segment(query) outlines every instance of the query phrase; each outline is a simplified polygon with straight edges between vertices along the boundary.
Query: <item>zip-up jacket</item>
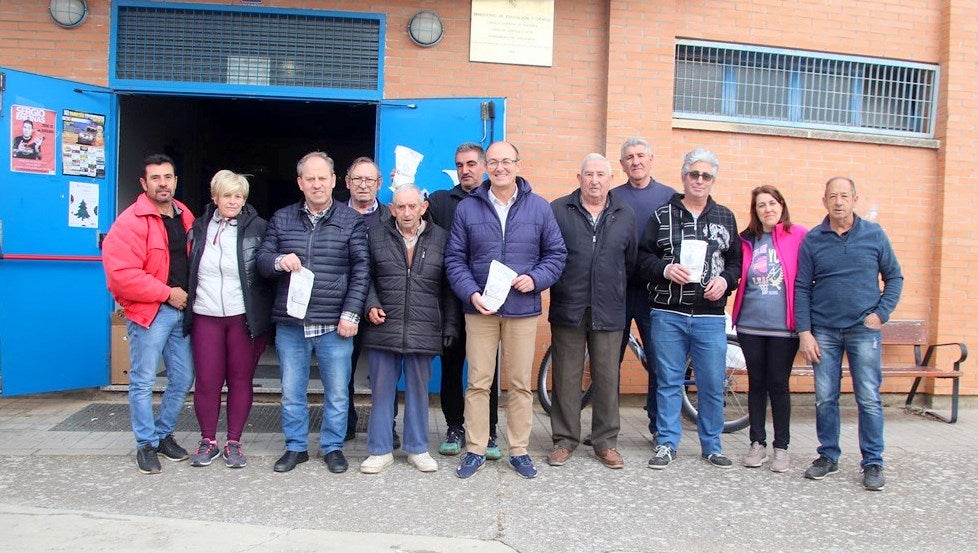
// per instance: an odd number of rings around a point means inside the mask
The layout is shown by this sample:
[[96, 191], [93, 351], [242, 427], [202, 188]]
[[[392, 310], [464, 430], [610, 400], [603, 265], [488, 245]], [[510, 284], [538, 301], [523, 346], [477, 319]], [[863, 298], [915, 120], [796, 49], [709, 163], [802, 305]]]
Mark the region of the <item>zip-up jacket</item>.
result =
[[[784, 276], [786, 305], [786, 316], [787, 330], [794, 332], [796, 328], [794, 310], [794, 294], [799, 252], [804, 237], [808, 231], [805, 227], [796, 224], [792, 224], [789, 231], [785, 231], [783, 223], [778, 223], [772, 230], [772, 239], [777, 257], [780, 262]], [[733, 325], [737, 324], [743, 300], [743, 296], [748, 280], [747, 275], [753, 259], [753, 247], [754, 235], [745, 230], [739, 236], [742, 249], [742, 260], [741, 277], [733, 308], [732, 317]]]
[[609, 193], [606, 207], [601, 214], [596, 226], [592, 225], [587, 212], [580, 199], [581, 193], [579, 189], [554, 201], [551, 205], [567, 249], [566, 263], [561, 277], [551, 288], [549, 314], [549, 320], [552, 325], [579, 326], [587, 308], [591, 307], [591, 328], [600, 331], [620, 330], [624, 328], [627, 277], [633, 270], [637, 248], [635, 215], [631, 207], [620, 202], [613, 192]]
[[[737, 235], [735, 215], [727, 208], [717, 203], [710, 196], [702, 212], [695, 219], [682, 203], [684, 195], [676, 193], [667, 204], [654, 211], [647, 224], [639, 245], [639, 270], [649, 278], [650, 303], [655, 308], [693, 315], [722, 315], [728, 296], [737, 286], [742, 264], [740, 241]], [[679, 285], [666, 278], [663, 273], [668, 264], [679, 262], [683, 239], [705, 240], [708, 245], [701, 281]], [[723, 277], [727, 284], [726, 294], [714, 302], [703, 298], [706, 283], [716, 276]]]
[[489, 197], [490, 181], [486, 180], [470, 195], [462, 199], [457, 208], [446, 252], [446, 271], [452, 288], [461, 301], [466, 313], [478, 313], [470, 300], [472, 293], [482, 293], [487, 281], [490, 263], [495, 259], [508, 266], [518, 274], [526, 274], [532, 278], [535, 288], [526, 294], [512, 288], [496, 315], [504, 317], [519, 317], [538, 316], [542, 311], [540, 293], [554, 284], [562, 272], [566, 256], [566, 248], [549, 203], [541, 197], [533, 193], [528, 182], [521, 177], [517, 177], [518, 195], [508, 213], [505, 236], [497, 213]]
[[[267, 231], [258, 253], [257, 263], [260, 275], [276, 281], [276, 291], [272, 314], [276, 323], [299, 325], [303, 323], [337, 325], [342, 312], [362, 314], [369, 284], [369, 258], [366, 229], [361, 216], [353, 209], [334, 201], [327, 215], [314, 227], [303, 209], [304, 201], [277, 210], [269, 222]], [[275, 270], [275, 260], [282, 254], [296, 253], [304, 267], [316, 274], [305, 320], [299, 320], [287, 314], [287, 300], [291, 273]]]
[[460, 185], [457, 185], [448, 190], [439, 190], [434, 192], [428, 196], [429, 207], [427, 213], [433, 222], [447, 231], [451, 230], [452, 223], [458, 205], [460, 201], [469, 195]]
[[407, 266], [406, 248], [402, 237], [396, 228], [394, 217], [372, 228], [368, 233], [371, 258], [371, 284], [363, 315], [374, 307], [382, 308], [386, 314], [385, 323], [374, 326], [366, 317], [362, 345], [402, 353], [441, 355], [444, 337], [459, 338], [460, 316], [459, 302], [448, 285], [444, 270], [444, 249], [448, 239], [448, 232], [428, 221], [415, 246], [411, 267]]
[[[237, 277], [239, 281], [245, 309], [245, 316], [249, 334], [254, 338], [272, 329], [271, 312], [274, 295], [273, 285], [258, 273], [256, 263], [258, 250], [265, 235], [268, 223], [259, 216], [252, 206], [245, 204], [236, 219], [237, 237], [235, 251], [237, 263]], [[188, 298], [188, 306], [184, 313], [184, 335], [189, 334], [192, 324], [194, 303], [197, 297], [197, 290], [200, 283], [200, 265], [206, 245], [208, 226], [213, 219], [216, 208], [215, 204], [209, 204], [204, 214], [195, 221], [188, 238], [190, 242], [190, 268]]]
[[[108, 289], [115, 299], [123, 308], [128, 319], [141, 326], [148, 328], [155, 318], [161, 305], [169, 299], [171, 289], [167, 284], [169, 274], [170, 258], [167, 233], [159, 210], [143, 192], [115, 221], [102, 243], [102, 257]], [[176, 200], [172, 202], [180, 212], [181, 221], [185, 230], [189, 230], [194, 220], [194, 216], [187, 206]]]
[[[841, 236], [831, 229], [828, 217], [805, 236], [799, 253], [794, 308], [798, 332], [809, 331], [815, 326], [838, 329], [849, 328], [862, 324], [869, 314], [876, 313], [883, 323], [888, 321], [900, 298], [903, 285], [902, 270], [887, 236], [879, 225], [855, 215], [853, 227]], [[883, 282], [882, 292], [879, 285], [880, 278]]]

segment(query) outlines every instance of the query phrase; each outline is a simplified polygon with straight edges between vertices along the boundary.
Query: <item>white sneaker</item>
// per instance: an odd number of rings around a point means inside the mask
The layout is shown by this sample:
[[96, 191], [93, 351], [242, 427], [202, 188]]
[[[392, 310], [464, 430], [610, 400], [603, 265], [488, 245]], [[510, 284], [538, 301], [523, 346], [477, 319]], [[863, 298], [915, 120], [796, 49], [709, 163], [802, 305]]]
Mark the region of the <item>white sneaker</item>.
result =
[[360, 472], [367, 474], [374, 474], [379, 473], [394, 463], [394, 458], [392, 453], [381, 455], [371, 455], [360, 464]]
[[766, 452], [766, 447], [758, 442], [752, 442], [749, 451], [742, 461], [742, 464], [746, 467], [759, 467], [769, 459]]
[[438, 470], [438, 463], [432, 458], [428, 452], [425, 452], [420, 454], [408, 454], [407, 458], [409, 463], [422, 472], [434, 472]]
[[786, 449], [774, 448], [774, 455], [770, 467], [771, 471], [780, 473], [788, 471], [790, 467], [790, 458]]

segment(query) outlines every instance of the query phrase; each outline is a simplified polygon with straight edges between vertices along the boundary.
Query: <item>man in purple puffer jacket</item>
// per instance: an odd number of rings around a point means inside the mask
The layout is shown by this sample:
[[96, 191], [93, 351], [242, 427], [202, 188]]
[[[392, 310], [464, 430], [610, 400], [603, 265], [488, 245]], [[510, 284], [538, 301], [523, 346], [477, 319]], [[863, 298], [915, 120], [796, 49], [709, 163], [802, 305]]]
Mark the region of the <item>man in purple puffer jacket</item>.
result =
[[[486, 152], [489, 179], [458, 204], [445, 254], [445, 266], [450, 285], [463, 304], [465, 313], [466, 351], [469, 367], [464, 416], [468, 419], [466, 454], [456, 472], [460, 478], [469, 478], [484, 464], [488, 435], [488, 395], [494, 372], [498, 344], [502, 342], [501, 368], [508, 389], [507, 418], [507, 436], [510, 463], [521, 477], [535, 478], [536, 470], [527, 452], [532, 422], [531, 366], [535, 350], [537, 318], [542, 313], [540, 293], [556, 282], [562, 273], [567, 249], [549, 203], [532, 192], [528, 182], [517, 175], [521, 166], [518, 150], [509, 142], [496, 142]], [[482, 297], [492, 260], [501, 262], [517, 273], [505, 302], [495, 311], [488, 309]]]

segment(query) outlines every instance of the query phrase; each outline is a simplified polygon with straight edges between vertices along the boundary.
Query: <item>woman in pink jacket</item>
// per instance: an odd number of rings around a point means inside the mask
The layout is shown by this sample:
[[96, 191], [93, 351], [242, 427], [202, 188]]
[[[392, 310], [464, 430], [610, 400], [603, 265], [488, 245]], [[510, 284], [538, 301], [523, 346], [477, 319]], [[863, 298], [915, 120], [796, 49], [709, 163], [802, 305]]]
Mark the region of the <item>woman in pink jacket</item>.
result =
[[771, 185], [756, 187], [751, 194], [750, 223], [740, 235], [743, 259], [742, 272], [733, 312], [733, 319], [747, 365], [749, 385], [748, 402], [751, 446], [742, 463], [748, 467], [759, 467], [768, 460], [765, 424], [768, 398], [771, 404], [774, 429], [773, 456], [770, 467], [773, 472], [786, 472], [791, 464], [787, 449], [789, 441], [790, 403], [789, 379], [794, 359], [799, 346], [793, 310], [794, 283], [797, 270], [798, 252], [807, 229], [791, 223], [788, 207], [781, 193]]

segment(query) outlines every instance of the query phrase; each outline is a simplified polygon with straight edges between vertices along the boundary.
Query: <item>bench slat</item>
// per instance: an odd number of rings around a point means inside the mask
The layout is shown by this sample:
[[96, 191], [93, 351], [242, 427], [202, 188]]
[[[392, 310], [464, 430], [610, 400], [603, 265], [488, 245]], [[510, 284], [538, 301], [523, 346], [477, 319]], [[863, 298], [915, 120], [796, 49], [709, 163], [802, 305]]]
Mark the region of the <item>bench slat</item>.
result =
[[[913, 348], [913, 364], [885, 365], [881, 367], [883, 377], [899, 377], [916, 378], [907, 396], [905, 408], [934, 416], [948, 423], [954, 423], [957, 419], [959, 388], [960, 378], [962, 374], [961, 366], [967, 357], [967, 346], [962, 343], [930, 344], [927, 323], [922, 320], [892, 319], [883, 325], [881, 332], [881, 343], [885, 346], [901, 346]], [[951, 395], [951, 417], [945, 417], [929, 410], [914, 408], [913, 401], [921, 381], [921, 379], [953, 379]], [[936, 350], [945, 347], [958, 347], [960, 354], [958, 359], [952, 363], [953, 369], [933, 368], [930, 363]], [[814, 369], [809, 365], [794, 365], [791, 376], [808, 377], [814, 376]], [[843, 366], [842, 377], [850, 376], [847, 366]], [[746, 367], [733, 370], [738, 374], [746, 374]]]

